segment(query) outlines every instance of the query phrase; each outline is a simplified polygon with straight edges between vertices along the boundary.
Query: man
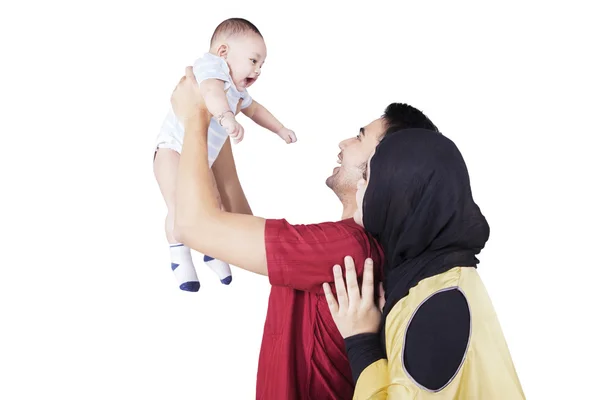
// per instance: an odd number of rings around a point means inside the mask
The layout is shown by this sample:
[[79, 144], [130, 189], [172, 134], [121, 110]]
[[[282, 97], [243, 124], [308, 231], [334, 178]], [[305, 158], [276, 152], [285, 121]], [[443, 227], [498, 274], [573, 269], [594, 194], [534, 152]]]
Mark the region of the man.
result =
[[[429, 119], [419, 111], [407, 105], [393, 104], [388, 107], [385, 114], [360, 130], [358, 135], [340, 143], [339, 165], [327, 180], [327, 184], [336, 194], [343, 205], [342, 220], [312, 225], [291, 225], [285, 219], [275, 220], [225, 212], [220, 209], [212, 189], [210, 172], [207, 160], [207, 129], [210, 118], [202, 99], [192, 69], [188, 66], [186, 73], [175, 90], [171, 99], [174, 111], [184, 126], [185, 134], [177, 181], [175, 223], [178, 238], [191, 248], [247, 270], [268, 276], [272, 286], [259, 361], [256, 398], [280, 400], [291, 399], [352, 399], [354, 385], [343, 341], [332, 319], [322, 289], [322, 282], [333, 282], [331, 267], [335, 264], [341, 264], [345, 256], [350, 255], [355, 261], [360, 276], [365, 258], [373, 258], [375, 265], [381, 265], [382, 253], [376, 241], [351, 219], [357, 205], [355, 199], [357, 181], [363, 176], [368, 158], [386, 132], [393, 132], [403, 128], [417, 128], [436, 129]], [[226, 144], [220, 152], [221, 165], [233, 165], [230, 144]], [[235, 167], [229, 171], [235, 175]]]

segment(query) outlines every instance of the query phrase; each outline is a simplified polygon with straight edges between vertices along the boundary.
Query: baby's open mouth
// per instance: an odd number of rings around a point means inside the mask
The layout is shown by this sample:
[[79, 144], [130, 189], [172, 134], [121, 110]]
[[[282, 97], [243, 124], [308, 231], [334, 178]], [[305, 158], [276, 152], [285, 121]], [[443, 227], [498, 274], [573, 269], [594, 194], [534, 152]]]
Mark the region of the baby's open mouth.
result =
[[244, 84], [246, 85], [244, 86], [249, 86], [254, 83], [254, 81], [257, 79], [253, 78], [245, 78]]

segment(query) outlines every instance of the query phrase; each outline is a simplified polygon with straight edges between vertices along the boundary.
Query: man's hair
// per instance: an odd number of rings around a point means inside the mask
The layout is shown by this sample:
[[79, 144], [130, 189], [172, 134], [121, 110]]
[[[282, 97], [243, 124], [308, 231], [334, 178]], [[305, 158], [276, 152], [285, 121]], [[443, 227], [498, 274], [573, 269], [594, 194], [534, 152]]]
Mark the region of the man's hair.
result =
[[210, 46], [213, 46], [217, 40], [218, 40], [222, 37], [229, 37], [233, 35], [241, 35], [249, 33], [253, 33], [258, 34], [262, 39], [262, 35], [256, 26], [247, 20], [242, 18], [230, 18], [220, 23], [215, 30], [213, 34], [211, 39]]
[[386, 109], [382, 116], [386, 128], [384, 136], [391, 133], [404, 129], [418, 128], [430, 130], [438, 132], [438, 128], [433, 123], [423, 112], [407, 104], [401, 103], [391, 103]]

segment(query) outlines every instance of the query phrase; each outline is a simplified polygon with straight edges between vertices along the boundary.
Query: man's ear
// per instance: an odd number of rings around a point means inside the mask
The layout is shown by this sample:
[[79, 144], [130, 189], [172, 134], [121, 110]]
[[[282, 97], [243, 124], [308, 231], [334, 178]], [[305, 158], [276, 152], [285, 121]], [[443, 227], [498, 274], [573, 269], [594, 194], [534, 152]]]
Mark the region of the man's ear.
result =
[[217, 51], [217, 55], [222, 58], [226, 59], [227, 57], [228, 52], [229, 48], [227, 44], [222, 44], [218, 47]]

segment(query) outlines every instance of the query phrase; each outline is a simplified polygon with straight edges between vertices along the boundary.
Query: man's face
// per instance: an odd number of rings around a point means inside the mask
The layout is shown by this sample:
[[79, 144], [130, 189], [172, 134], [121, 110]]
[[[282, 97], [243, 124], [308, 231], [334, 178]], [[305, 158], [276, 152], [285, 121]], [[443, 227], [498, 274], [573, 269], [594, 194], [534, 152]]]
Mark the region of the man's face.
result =
[[381, 118], [375, 120], [366, 126], [360, 129], [358, 135], [340, 142], [339, 146], [341, 150], [338, 156], [338, 163], [341, 165], [334, 169], [332, 174], [326, 181], [327, 186], [331, 188], [340, 199], [349, 196], [354, 199], [358, 181], [364, 177], [366, 163], [378, 144], [385, 130], [385, 126], [384, 122]]

